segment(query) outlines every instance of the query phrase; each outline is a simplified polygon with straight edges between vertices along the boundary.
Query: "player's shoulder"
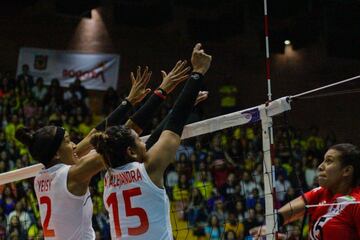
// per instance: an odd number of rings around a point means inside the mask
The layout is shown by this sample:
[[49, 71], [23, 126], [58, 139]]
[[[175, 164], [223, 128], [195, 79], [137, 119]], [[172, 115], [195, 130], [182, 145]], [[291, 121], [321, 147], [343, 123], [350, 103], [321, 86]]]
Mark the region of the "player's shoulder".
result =
[[134, 161], [135, 162], [130, 162], [123, 165], [119, 166], [115, 168], [111, 168], [111, 171], [109, 172], [121, 172], [128, 171], [133, 169], [138, 168], [141, 166], [143, 166], [143, 163], [136, 162]]
[[351, 208], [350, 206], [349, 211], [350, 209], [353, 215], [354, 213], [355, 219], [359, 219], [360, 215], [360, 203], [359, 205], [360, 199], [360, 187], [357, 187], [352, 190], [351, 194], [349, 194], [348, 199], [349, 197], [354, 204], [351, 204]]
[[63, 171], [70, 167], [70, 165], [61, 164], [57, 164], [53, 166], [52, 167], [41, 170], [36, 176], [36, 178], [42, 178], [53, 177], [53, 175], [57, 175], [58, 173]]
[[309, 191], [311, 194], [320, 194], [318, 195], [325, 193], [326, 191], [326, 189], [320, 186], [321, 187], [317, 187]]
[[[339, 202], [351, 202], [355, 203], [360, 202], [360, 189], [359, 187], [355, 187], [357, 188], [352, 189], [351, 193], [349, 194], [338, 197], [337, 200]], [[360, 205], [358, 204], [354, 204], [353, 206], [358, 208]]]
[[352, 198], [353, 197], [358, 201], [360, 201], [360, 186], [359, 186], [355, 188], [354, 188], [351, 194]]
[[313, 204], [317, 203], [321, 199], [323, 198], [323, 194], [324, 190], [322, 187], [319, 187], [312, 189], [308, 191], [304, 194], [305, 199], [306, 197], [307, 202]]

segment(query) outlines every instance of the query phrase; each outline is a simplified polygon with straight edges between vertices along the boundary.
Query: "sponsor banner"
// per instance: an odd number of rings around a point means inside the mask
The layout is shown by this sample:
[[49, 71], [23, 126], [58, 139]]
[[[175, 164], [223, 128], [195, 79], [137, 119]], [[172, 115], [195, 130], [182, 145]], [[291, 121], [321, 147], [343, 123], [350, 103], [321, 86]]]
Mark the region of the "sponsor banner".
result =
[[86, 89], [101, 90], [106, 90], [110, 87], [117, 88], [117, 84], [120, 58], [119, 55], [113, 54], [91, 53], [81, 53], [69, 51], [64, 51], [33, 48], [21, 48], [18, 59], [17, 75], [21, 74], [22, 66], [26, 63], [29, 67], [29, 74], [33, 76], [35, 82], [37, 77], [43, 77], [45, 85], [50, 85], [52, 79], [56, 77], [59, 81], [61, 86], [67, 87], [78, 78], [81, 80], [82, 84]]

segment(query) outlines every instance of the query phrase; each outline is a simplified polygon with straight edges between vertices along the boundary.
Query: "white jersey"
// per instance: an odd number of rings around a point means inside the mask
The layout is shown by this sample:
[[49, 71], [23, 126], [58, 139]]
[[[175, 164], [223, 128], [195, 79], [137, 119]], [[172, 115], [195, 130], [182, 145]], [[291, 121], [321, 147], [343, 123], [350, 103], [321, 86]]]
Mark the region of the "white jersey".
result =
[[105, 176], [104, 203], [105, 207], [109, 213], [111, 232], [112, 239], [141, 240], [173, 240], [170, 218], [170, 204], [165, 190], [156, 186], [151, 180], [147, 173], [143, 163], [132, 162], [118, 168], [109, 170]]
[[58, 164], [42, 171], [35, 177], [34, 186], [39, 206], [44, 236], [46, 240], [90, 240], [95, 239], [95, 234], [92, 225], [92, 216], [93, 206], [89, 190], [88, 190], [84, 196], [76, 196], [69, 192], [67, 188], [67, 180], [68, 172], [71, 166], [63, 164]]

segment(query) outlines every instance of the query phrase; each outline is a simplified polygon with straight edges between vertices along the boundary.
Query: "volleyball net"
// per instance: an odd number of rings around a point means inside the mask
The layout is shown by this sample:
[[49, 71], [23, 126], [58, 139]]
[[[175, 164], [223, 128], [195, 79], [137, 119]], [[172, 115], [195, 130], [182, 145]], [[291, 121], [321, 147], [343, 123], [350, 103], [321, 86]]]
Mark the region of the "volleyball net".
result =
[[[278, 99], [270, 103], [228, 115], [219, 117], [225, 119], [238, 114], [239, 121], [234, 120], [233, 124], [220, 126], [216, 121], [198, 136], [194, 136], [197, 131], [193, 131], [193, 139], [185, 140], [175, 163], [169, 170], [166, 175], [168, 194], [172, 199], [172, 216], [174, 235], [177, 239], [253, 239], [249, 234], [249, 228], [265, 225], [267, 230], [262, 239], [307, 239], [309, 230], [307, 216], [300, 220], [282, 227], [276, 226], [276, 216], [277, 210], [290, 201], [300, 196], [305, 192], [318, 186], [316, 174], [318, 165], [322, 162], [324, 153], [329, 147], [337, 142], [336, 135], [331, 129], [332, 125], [328, 123], [322, 126], [310, 125], [304, 128], [292, 122], [293, 114], [304, 118], [311, 118], [314, 124], [322, 118], [327, 119], [334, 119], [330, 110], [325, 116], [321, 109], [322, 105], [331, 103], [329, 98], [341, 94], [354, 93], [354, 91], [336, 91], [318, 94], [318, 92], [332, 87], [358, 80], [360, 76], [356, 76], [335, 83], [291, 96]], [[323, 101], [313, 101], [311, 115], [305, 116], [301, 109], [302, 101], [296, 101], [296, 106], [300, 110], [290, 109], [290, 102], [294, 100], [314, 99], [324, 97]], [[216, 118], [207, 120], [202, 122], [205, 126]], [[334, 121], [341, 122], [340, 118]], [[305, 206], [309, 208], [318, 206]], [[202, 125], [198, 122], [195, 126]], [[342, 105], [340, 100], [336, 100]]]
[[[290, 101], [305, 95], [300, 94], [281, 98], [269, 103], [187, 125], [184, 129], [182, 137], [183, 141], [176, 155], [176, 160], [168, 169], [165, 175], [166, 190], [171, 201], [171, 219], [175, 239], [206, 239], [210, 237], [216, 239], [250, 239], [249, 229], [266, 223], [266, 233], [263, 239], [274, 239], [278, 230], [276, 212], [278, 208], [316, 185], [316, 168], [322, 158], [321, 154], [332, 139], [321, 140], [313, 128], [309, 134], [302, 134], [302, 130], [290, 125], [287, 117], [279, 116], [290, 110]], [[41, 239], [41, 224], [36, 199], [32, 187], [32, 178], [42, 167], [41, 163], [9, 172], [0, 174], [0, 184], [3, 189], [1, 215], [6, 215], [6, 228], [2, 230], [9, 235], [27, 236], [26, 239]], [[107, 217], [102, 201], [102, 178], [97, 176], [97, 181], [91, 185], [92, 197], [94, 204], [93, 224], [99, 239], [108, 239], [109, 234]], [[289, 238], [296, 238], [303, 234], [303, 226], [300, 221], [279, 229]], [[21, 201], [15, 202], [8, 201], [19, 186], [23, 189]], [[333, 118], [340, 118], [341, 113]], [[15, 212], [19, 208], [19, 215]], [[14, 212], [11, 216], [10, 209]]]
[[[253, 227], [264, 225], [266, 232], [261, 239], [307, 239], [309, 230], [307, 213], [302, 219], [285, 226], [277, 227], [277, 210], [290, 201], [310, 190], [318, 186], [316, 173], [318, 165], [322, 162], [323, 156], [328, 147], [341, 141], [354, 141], [343, 137], [336, 138], [337, 133], [334, 132], [332, 122], [341, 122], [344, 113], [334, 107], [340, 105], [343, 109], [345, 104], [339, 99], [331, 97], [358, 92], [353, 90], [339, 90], [319, 94], [318, 92], [328, 88], [351, 82], [358, 85], [360, 76], [356, 76], [347, 79], [305, 92], [275, 100], [268, 105], [260, 105], [256, 107], [235, 113], [239, 115], [239, 121], [234, 120], [233, 125], [225, 125], [223, 128], [213, 123], [214, 128], [208, 127], [208, 133], [203, 132], [198, 136], [194, 136], [192, 140], [184, 141], [176, 162], [169, 170], [166, 177], [167, 182], [168, 194], [172, 199], [172, 216], [174, 235], [177, 239], [253, 239], [248, 232]], [[327, 114], [321, 111], [322, 106], [330, 104], [334, 106]], [[303, 100], [296, 101], [295, 108], [290, 111], [290, 102], [294, 100]], [[225, 121], [230, 115], [219, 116]], [[299, 121], [305, 121], [312, 124], [299, 124]], [[201, 123], [210, 123], [213, 119], [209, 119]], [[355, 126], [343, 124], [344, 128]], [[319, 206], [308, 205], [307, 209]], [[242, 121], [240, 117], [244, 117], [249, 121]], [[277, 233], [280, 233], [282, 238], [277, 238]]]
[[273, 239], [276, 232], [273, 198], [274, 190], [273, 167], [271, 161], [272, 117], [290, 109], [289, 97], [284, 97], [269, 103], [192, 124], [186, 126], [182, 137], [183, 141], [174, 164], [169, 168], [165, 177], [168, 194], [172, 201], [172, 208], [171, 213], [174, 235], [176, 239], [227, 239], [233, 235], [237, 239], [249, 238], [249, 229], [262, 225], [266, 222], [269, 239]]
[[[264, 145], [262, 138], [270, 139], [270, 129], [262, 130], [262, 127], [271, 125], [270, 117], [290, 109], [288, 98], [281, 98], [270, 103], [198, 122], [185, 126], [182, 137], [183, 141], [177, 155], [175, 163], [170, 166], [165, 176], [168, 195], [171, 200], [171, 217], [175, 239], [197, 239], [218, 233], [222, 239], [231, 231], [238, 235], [247, 236], [249, 223], [245, 226], [243, 222], [257, 215], [258, 221], [253, 223], [263, 224], [267, 218], [269, 229], [270, 236], [274, 231], [274, 215], [272, 194], [273, 188], [270, 157], [270, 142]], [[32, 199], [32, 209], [26, 209], [35, 213], [29, 218], [23, 219], [18, 213], [11, 221], [12, 215], [8, 220], [7, 232], [10, 233], [11, 226], [21, 226], [21, 234], [35, 235], [41, 237], [41, 225], [35, 220], [39, 218], [34, 194], [30, 188], [29, 195], [25, 194], [26, 201]], [[7, 195], [16, 184], [23, 184], [21, 180], [28, 185], [32, 185], [32, 178], [43, 168], [42, 164], [36, 164], [31, 166], [0, 174], [0, 185], [5, 185]], [[101, 191], [102, 179], [98, 179], [97, 184], [92, 187], [93, 191], [94, 213], [93, 221], [96, 230], [106, 228], [106, 217], [102, 202]], [[38, 234], [28, 234], [30, 225], [39, 230]], [[24, 207], [29, 205], [24, 203], [17, 207], [24, 213]], [[218, 221], [219, 229], [213, 227], [214, 221]], [[103, 239], [107, 239], [103, 229], [100, 234]], [[267, 167], [262, 161], [267, 158]], [[265, 188], [261, 185], [265, 182]], [[265, 203], [270, 204], [266, 208]], [[31, 224], [26, 222], [31, 220]], [[235, 213], [234, 209], [238, 209]]]

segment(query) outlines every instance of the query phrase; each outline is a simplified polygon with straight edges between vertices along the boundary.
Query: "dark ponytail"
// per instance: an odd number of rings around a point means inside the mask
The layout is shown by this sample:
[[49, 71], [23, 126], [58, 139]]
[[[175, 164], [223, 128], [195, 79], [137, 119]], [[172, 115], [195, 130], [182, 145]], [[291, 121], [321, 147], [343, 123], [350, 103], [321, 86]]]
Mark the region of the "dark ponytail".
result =
[[31, 130], [27, 128], [20, 128], [16, 130], [15, 134], [15, 138], [19, 141], [25, 145], [29, 148], [31, 147], [34, 141], [34, 131]]
[[123, 165], [130, 161], [126, 152], [127, 148], [135, 146], [135, 139], [132, 134], [131, 129], [122, 125], [117, 126], [113, 126], [108, 128], [105, 132], [99, 133], [95, 133], [91, 138], [90, 142], [98, 153], [103, 156], [106, 166], [114, 168]]
[[16, 130], [15, 135], [16, 139], [28, 147], [30, 153], [33, 158], [37, 161], [43, 163], [47, 168], [54, 157], [60, 146], [64, 138], [65, 132], [64, 128], [53, 126], [46, 126], [39, 129], [35, 132], [27, 128], [20, 128]]
[[97, 132], [91, 137], [90, 142], [93, 146], [96, 151], [101, 155], [102, 155], [104, 160], [107, 167], [111, 167], [111, 164], [108, 157], [107, 156], [106, 151], [107, 147], [107, 143], [108, 135], [103, 132]]

